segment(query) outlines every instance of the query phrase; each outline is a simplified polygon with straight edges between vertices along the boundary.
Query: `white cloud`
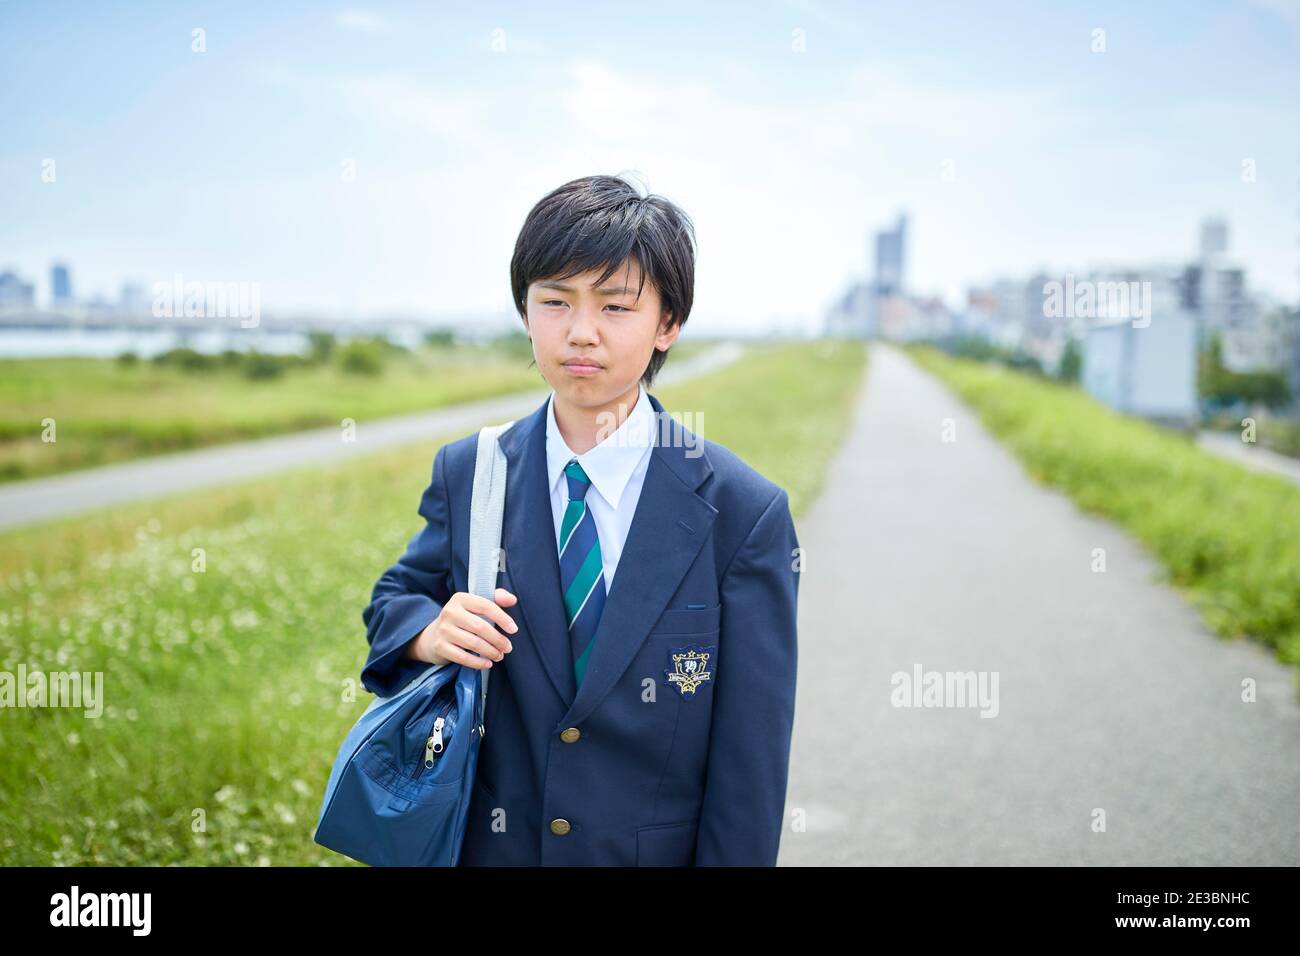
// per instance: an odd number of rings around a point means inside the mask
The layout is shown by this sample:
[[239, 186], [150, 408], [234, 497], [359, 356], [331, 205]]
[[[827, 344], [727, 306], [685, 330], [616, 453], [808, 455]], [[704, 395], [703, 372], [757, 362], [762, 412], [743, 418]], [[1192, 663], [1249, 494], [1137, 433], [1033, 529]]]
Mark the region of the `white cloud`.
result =
[[358, 8], [347, 8], [339, 11], [335, 16], [334, 20], [337, 25], [343, 29], [356, 32], [379, 33], [386, 33], [391, 31], [395, 25], [392, 21], [382, 15], [366, 10]]
[[[364, 149], [385, 159], [383, 178], [358, 181], [350, 220], [365, 232], [370, 253], [382, 246], [390, 272], [368, 276], [359, 301], [437, 302], [439, 308], [484, 307], [501, 300], [503, 266], [524, 213], [543, 193], [578, 175], [625, 172], [681, 205], [696, 224], [700, 247], [696, 307], [699, 327], [742, 329], [779, 314], [814, 324], [849, 279], [868, 272], [870, 234], [906, 208], [911, 215], [908, 280], [917, 292], [940, 292], [956, 305], [969, 282], [1113, 255], [1179, 255], [1190, 242], [1198, 212], [1166, 184], [1172, 148], [1168, 117], [1153, 117], [1150, 129], [1116, 132], [1115, 121], [1100, 104], [1064, 86], [1007, 89], [944, 83], [877, 60], [819, 74], [815, 97], [768, 74], [757, 84], [736, 83], [736, 65], [721, 64], [710, 73], [658, 75], [590, 58], [553, 65], [532, 61], [500, 62], [483, 83], [439, 82], [398, 74], [322, 78], [269, 70], [267, 77], [295, 89], [316, 108], [346, 109], [373, 122]], [[940, 178], [945, 159], [955, 162], [955, 183]], [[1243, 131], [1269, 115], [1262, 105]]]

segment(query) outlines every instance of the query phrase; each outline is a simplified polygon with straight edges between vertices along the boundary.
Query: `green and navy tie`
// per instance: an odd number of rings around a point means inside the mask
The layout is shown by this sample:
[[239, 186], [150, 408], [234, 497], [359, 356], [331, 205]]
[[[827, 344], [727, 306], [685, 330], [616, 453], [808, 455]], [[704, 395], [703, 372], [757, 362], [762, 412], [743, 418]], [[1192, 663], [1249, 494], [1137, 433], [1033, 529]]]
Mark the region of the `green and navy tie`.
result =
[[590, 480], [576, 458], [569, 461], [564, 469], [568, 485], [569, 500], [563, 517], [559, 541], [561, 582], [572, 650], [577, 685], [581, 687], [606, 595], [601, 550], [594, 519], [585, 501]]

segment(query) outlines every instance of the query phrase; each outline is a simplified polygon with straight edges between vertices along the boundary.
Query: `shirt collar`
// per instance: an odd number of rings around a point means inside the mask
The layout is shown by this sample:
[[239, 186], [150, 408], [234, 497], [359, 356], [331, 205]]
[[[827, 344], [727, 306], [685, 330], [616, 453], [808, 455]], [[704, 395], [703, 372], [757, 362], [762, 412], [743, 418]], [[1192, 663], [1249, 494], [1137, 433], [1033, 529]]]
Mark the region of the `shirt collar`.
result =
[[623, 422], [594, 447], [581, 454], [574, 453], [567, 445], [559, 431], [554, 412], [554, 390], [548, 398], [546, 436], [549, 488], [553, 491], [561, 480], [563, 469], [571, 459], [576, 458], [602, 498], [616, 509], [632, 475], [648, 447], [653, 445], [654, 417], [643, 383], [639, 385], [637, 400]]

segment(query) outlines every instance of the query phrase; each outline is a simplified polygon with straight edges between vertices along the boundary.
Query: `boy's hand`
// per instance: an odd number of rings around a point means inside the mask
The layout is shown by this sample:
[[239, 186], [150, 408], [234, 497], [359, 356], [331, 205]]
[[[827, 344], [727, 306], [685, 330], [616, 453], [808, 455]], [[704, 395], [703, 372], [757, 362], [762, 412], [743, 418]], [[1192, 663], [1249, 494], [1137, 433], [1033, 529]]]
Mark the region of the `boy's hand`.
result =
[[512, 650], [512, 642], [493, 625], [500, 625], [507, 633], [515, 633], [519, 628], [501, 608], [515, 606], [518, 597], [503, 588], [495, 588], [495, 603], [477, 595], [456, 591], [446, 603], [438, 617], [405, 647], [404, 656], [434, 664], [453, 662], [481, 669], [490, 668], [493, 660], [502, 660], [505, 654]]

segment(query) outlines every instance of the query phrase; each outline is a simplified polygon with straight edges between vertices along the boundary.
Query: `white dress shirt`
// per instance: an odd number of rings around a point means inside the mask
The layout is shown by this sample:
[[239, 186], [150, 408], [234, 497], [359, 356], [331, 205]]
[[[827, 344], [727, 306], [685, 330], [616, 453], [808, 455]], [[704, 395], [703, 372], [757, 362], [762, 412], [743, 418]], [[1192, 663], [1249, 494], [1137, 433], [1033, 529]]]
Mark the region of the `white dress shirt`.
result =
[[546, 441], [548, 474], [557, 554], [563, 518], [569, 500], [568, 483], [562, 469], [575, 457], [592, 483], [585, 498], [599, 537], [605, 587], [608, 593], [637, 505], [654, 442], [655, 416], [642, 383], [636, 401], [623, 422], [596, 445], [581, 455], [573, 452], [562, 437], [555, 418], [553, 390], [548, 400]]

